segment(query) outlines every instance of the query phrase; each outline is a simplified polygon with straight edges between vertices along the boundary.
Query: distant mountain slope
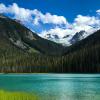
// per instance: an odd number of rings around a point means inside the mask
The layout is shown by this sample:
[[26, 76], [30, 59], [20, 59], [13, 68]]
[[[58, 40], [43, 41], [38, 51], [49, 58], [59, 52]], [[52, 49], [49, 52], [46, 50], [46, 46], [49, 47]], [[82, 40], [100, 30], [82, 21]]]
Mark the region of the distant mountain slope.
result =
[[[61, 45], [48, 40], [42, 38], [37, 35], [31, 31], [30, 30], [19, 23], [13, 20], [2, 15], [0, 15], [0, 36], [1, 40], [0, 41], [5, 44], [10, 43], [10, 45], [12, 44], [17, 47], [25, 51], [30, 52], [35, 52], [50, 55], [54, 55], [58, 54], [57, 55], [61, 54], [63, 47], [62, 45], [61, 47]], [[4, 42], [1, 41], [6, 41]]]

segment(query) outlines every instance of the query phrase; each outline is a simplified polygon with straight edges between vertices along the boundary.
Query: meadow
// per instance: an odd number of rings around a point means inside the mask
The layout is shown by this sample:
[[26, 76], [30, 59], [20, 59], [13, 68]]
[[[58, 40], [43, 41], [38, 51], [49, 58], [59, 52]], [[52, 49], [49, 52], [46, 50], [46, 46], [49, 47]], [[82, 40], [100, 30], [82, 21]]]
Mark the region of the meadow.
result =
[[0, 93], [0, 100], [39, 100], [37, 96], [35, 95], [22, 92], [10, 92], [1, 90]]

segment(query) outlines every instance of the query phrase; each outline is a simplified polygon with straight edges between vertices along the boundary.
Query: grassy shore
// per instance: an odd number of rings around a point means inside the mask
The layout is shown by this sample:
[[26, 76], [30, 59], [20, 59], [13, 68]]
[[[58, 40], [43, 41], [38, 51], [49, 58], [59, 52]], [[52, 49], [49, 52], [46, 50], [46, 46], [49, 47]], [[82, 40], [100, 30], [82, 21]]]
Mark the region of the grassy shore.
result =
[[39, 100], [38, 96], [31, 94], [26, 93], [22, 92], [24, 93], [20, 92], [10, 92], [4, 91], [0, 91], [0, 100]]

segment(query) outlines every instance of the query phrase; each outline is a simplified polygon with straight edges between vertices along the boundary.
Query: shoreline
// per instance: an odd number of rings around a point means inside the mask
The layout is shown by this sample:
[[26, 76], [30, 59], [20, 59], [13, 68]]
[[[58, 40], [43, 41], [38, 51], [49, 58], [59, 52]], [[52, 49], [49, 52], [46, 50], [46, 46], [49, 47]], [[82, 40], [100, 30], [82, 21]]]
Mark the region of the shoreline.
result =
[[9, 74], [20, 74], [18, 75], [23, 74], [30, 74], [28, 75], [33, 74], [78, 74], [76, 75], [83, 74], [90, 74], [88, 75], [95, 74], [93, 75], [98, 74], [100, 74], [100, 73], [0, 73], [0, 76], [2, 74], [6, 74], [4, 75]]

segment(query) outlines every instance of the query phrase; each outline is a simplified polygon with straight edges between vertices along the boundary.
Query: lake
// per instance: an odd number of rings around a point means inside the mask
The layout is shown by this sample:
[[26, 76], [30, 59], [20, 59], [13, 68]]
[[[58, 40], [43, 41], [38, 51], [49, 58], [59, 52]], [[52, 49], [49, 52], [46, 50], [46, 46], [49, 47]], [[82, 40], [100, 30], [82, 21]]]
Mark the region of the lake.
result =
[[100, 100], [100, 74], [0, 74], [0, 90], [2, 90], [14, 92], [16, 91], [29, 93], [33, 93], [41, 97], [41, 100]]

